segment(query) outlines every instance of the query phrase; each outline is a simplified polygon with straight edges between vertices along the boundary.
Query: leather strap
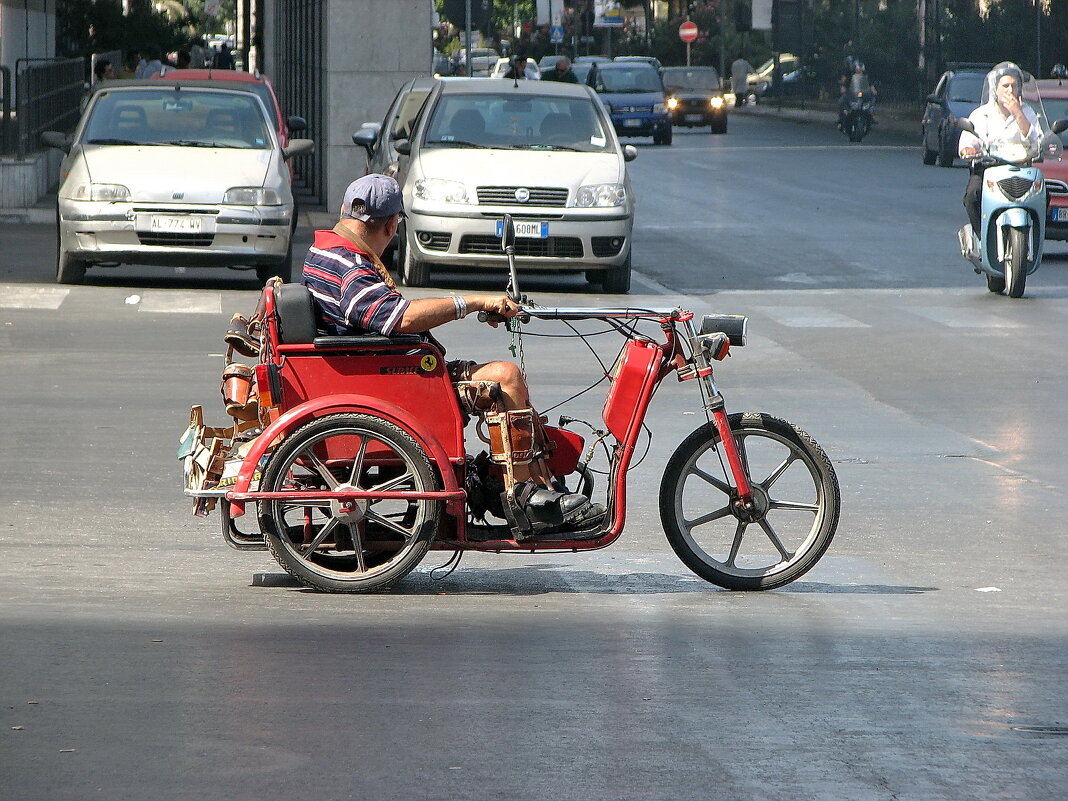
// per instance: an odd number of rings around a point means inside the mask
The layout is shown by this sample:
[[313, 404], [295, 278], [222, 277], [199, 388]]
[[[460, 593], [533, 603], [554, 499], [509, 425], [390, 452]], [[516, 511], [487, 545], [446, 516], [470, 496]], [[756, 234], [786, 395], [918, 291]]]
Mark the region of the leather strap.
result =
[[344, 220], [340, 220], [333, 228], [333, 232], [352, 243], [359, 252], [371, 259], [386, 286], [392, 291], [398, 291], [395, 283], [379, 256], [363, 239], [346, 225]]

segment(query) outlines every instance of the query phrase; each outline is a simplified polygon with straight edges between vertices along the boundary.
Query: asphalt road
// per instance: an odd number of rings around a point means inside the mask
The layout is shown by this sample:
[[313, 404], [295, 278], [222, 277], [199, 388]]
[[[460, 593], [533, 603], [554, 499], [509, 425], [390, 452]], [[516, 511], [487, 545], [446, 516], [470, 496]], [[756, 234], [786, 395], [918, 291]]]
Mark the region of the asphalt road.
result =
[[[193, 402], [220, 423], [221, 335], [231, 312], [252, 310], [256, 291], [249, 275], [129, 267], [90, 273], [89, 285], [71, 288], [52, 285], [54, 238], [49, 226], [0, 227], [0, 643], [0, 799], [572, 799], [1063, 799], [1068, 770], [1066, 559], [1065, 344], [1068, 339], [1068, 262], [1057, 244], [1021, 301], [991, 295], [955, 250], [965, 172], [922, 166], [915, 142], [878, 129], [859, 146], [827, 127], [736, 116], [726, 137], [679, 130], [670, 149], [643, 145], [632, 170], [639, 202], [633, 302], [750, 314], [750, 343], [716, 370], [729, 409], [772, 412], [807, 429], [827, 449], [842, 484], [842, 518], [835, 542], [813, 571], [782, 590], [746, 595], [717, 589], [693, 576], [666, 546], [655, 497], [665, 460], [701, 415], [690, 384], [664, 383], [649, 416], [652, 443], [631, 477], [627, 529], [615, 546], [591, 554], [465, 556], [458, 570], [441, 580], [431, 571], [448, 556], [437, 552], [392, 593], [372, 596], [317, 595], [295, 586], [266, 553], [238, 553], [223, 545], [215, 518], [193, 518], [173, 453]], [[525, 337], [524, 353], [537, 404], [546, 409], [591, 383], [598, 369], [579, 342]], [[544, 305], [618, 303], [575, 276], [525, 279], [523, 288]], [[507, 358], [508, 339], [469, 320], [442, 329], [449, 351], [480, 359]], [[566, 413], [596, 421], [603, 396], [591, 392], [567, 406]], [[442, 286], [497, 289], [503, 280], [443, 275]]]

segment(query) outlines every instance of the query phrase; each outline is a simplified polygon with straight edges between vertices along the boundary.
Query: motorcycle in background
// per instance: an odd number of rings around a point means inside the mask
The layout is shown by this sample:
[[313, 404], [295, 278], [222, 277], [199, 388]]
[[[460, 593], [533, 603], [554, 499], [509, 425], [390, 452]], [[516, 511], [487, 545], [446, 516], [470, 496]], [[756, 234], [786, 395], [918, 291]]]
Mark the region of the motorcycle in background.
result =
[[[1017, 298], [1023, 296], [1027, 276], [1035, 272], [1041, 264], [1047, 208], [1047, 195], [1042, 172], [1035, 164], [1045, 159], [1055, 160], [1060, 158], [1063, 149], [1058, 133], [1068, 129], [1068, 120], [1059, 120], [1051, 127], [1047, 124], [1036, 89], [1025, 86], [1025, 95], [1037, 114], [1043, 135], [1037, 148], [1019, 136], [983, 142], [983, 149], [976, 161], [984, 167], [981, 201], [981, 232], [974, 232], [970, 223], [959, 229], [958, 238], [963, 256], [971, 262], [976, 273], [985, 275], [989, 291]], [[956, 124], [963, 130], [976, 133], [969, 119], [959, 119]]]
[[875, 92], [868, 79], [867, 75], [863, 73], [856, 73], [851, 76], [848, 90], [849, 95], [842, 123], [842, 130], [848, 137], [851, 142], [860, 142], [868, 133], [873, 123], [873, 115], [876, 99]]

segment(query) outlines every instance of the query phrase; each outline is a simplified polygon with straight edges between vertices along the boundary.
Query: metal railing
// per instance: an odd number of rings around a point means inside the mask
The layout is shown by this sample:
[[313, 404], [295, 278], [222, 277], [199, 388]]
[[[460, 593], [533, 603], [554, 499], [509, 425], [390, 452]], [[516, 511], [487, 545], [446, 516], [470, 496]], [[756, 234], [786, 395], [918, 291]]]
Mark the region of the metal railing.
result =
[[0, 91], [3, 95], [0, 99], [0, 134], [0, 154], [10, 154], [14, 148], [14, 119], [11, 105], [11, 91], [12, 87], [10, 70], [4, 66], [0, 66]]
[[85, 85], [85, 61], [81, 58], [25, 58], [15, 61], [15, 87], [17, 132], [16, 155], [22, 160], [28, 153], [40, 149], [39, 138], [41, 133], [48, 130], [72, 131], [77, 123]]
[[[314, 206], [325, 200], [325, 166], [326, 162], [324, 96], [323, 47], [326, 4], [325, 0], [277, 0], [277, 24], [274, 45], [278, 73], [271, 76], [281, 104], [287, 114], [303, 117], [308, 123], [309, 131], [298, 135], [317, 139], [317, 147], [313, 153], [294, 158], [292, 162], [294, 171], [294, 193], [300, 196], [302, 205]], [[294, 31], [302, 32], [300, 36], [293, 35]]]

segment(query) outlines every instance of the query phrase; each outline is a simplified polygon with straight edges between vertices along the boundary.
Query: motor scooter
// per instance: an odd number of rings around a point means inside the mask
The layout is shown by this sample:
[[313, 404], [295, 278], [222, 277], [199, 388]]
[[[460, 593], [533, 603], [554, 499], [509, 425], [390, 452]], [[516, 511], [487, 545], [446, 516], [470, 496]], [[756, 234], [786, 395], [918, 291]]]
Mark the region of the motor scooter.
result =
[[851, 142], [859, 142], [867, 135], [873, 123], [873, 115], [875, 104], [875, 94], [865, 74], [856, 74], [850, 77], [849, 95], [842, 124], [842, 130], [848, 137]]
[[[1035, 164], [1045, 159], [1059, 159], [1063, 148], [1058, 134], [1068, 128], [1068, 120], [1058, 120], [1050, 129], [1047, 125], [1038, 103], [1039, 124], [1045, 133], [1037, 148], [1018, 137], [983, 142], [983, 150], [975, 161], [984, 167], [981, 201], [981, 230], [975, 233], [970, 222], [959, 230], [958, 235], [962, 255], [972, 263], [976, 273], [985, 275], [989, 291], [1019, 298], [1024, 294], [1027, 276], [1035, 272], [1041, 264], [1048, 197], [1042, 172]], [[963, 130], [975, 133], [974, 125], [968, 119], [959, 119], [956, 124]]]

